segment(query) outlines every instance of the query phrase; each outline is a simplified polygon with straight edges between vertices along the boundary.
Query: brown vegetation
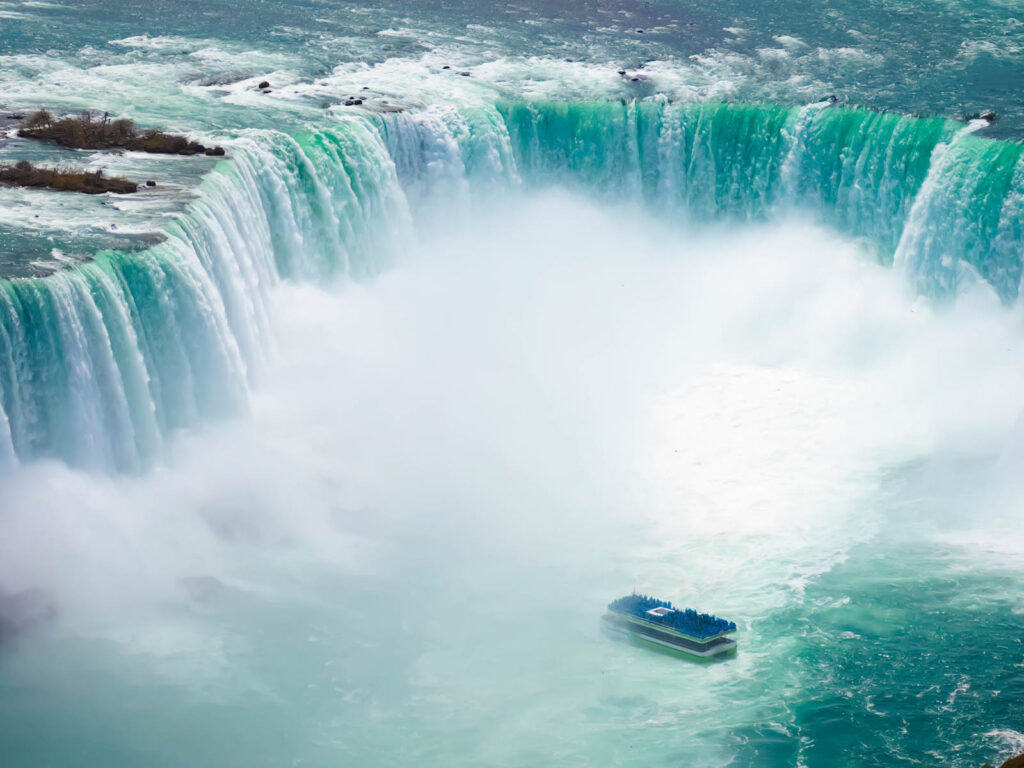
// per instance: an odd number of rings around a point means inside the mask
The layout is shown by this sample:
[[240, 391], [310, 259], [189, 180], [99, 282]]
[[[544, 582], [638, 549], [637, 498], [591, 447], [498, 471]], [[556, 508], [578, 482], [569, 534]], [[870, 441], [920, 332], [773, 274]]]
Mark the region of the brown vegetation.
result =
[[63, 191], [72, 191], [90, 194], [101, 194], [107, 192], [122, 194], [137, 192], [138, 184], [123, 178], [105, 176], [101, 170], [93, 172], [52, 169], [37, 167], [26, 161], [22, 161], [12, 166], [0, 166], [0, 184], [11, 186], [45, 188]]
[[138, 131], [132, 120], [125, 118], [110, 120], [108, 115], [98, 118], [88, 111], [76, 117], [55, 118], [50, 112], [44, 109], [31, 114], [21, 124], [18, 135], [28, 138], [53, 141], [62, 146], [74, 149], [108, 149], [117, 148], [154, 153], [188, 155], [203, 154], [220, 157], [226, 153], [221, 147], [206, 147], [181, 135], [169, 134], [153, 129]]

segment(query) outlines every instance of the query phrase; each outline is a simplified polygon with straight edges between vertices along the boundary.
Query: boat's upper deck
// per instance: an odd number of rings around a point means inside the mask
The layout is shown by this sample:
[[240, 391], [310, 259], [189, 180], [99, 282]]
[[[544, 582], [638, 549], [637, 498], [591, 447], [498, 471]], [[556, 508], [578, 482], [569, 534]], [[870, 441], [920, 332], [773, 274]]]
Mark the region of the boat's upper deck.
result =
[[701, 643], [736, 630], [736, 623], [707, 614], [699, 613], [692, 609], [681, 610], [673, 608], [671, 603], [646, 596], [633, 594], [617, 599], [608, 606], [610, 611], [627, 617], [630, 621], [673, 633]]

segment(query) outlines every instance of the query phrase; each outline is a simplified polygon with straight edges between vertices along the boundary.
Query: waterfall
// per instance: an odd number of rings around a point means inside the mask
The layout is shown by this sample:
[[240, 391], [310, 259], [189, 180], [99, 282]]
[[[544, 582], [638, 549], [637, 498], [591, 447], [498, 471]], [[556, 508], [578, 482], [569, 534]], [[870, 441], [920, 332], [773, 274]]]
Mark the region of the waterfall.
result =
[[1024, 167], [1021, 144], [981, 140], [971, 134], [985, 125], [981, 120], [959, 130], [947, 143], [937, 145], [929, 166], [928, 177], [916, 199], [898, 246], [897, 261], [908, 273], [922, 292], [938, 295], [952, 295], [961, 282], [984, 278], [1006, 302], [1017, 298], [1024, 264], [1024, 218], [1021, 203], [1024, 198]]
[[872, 246], [883, 263], [895, 260], [926, 294], [954, 294], [965, 270], [986, 280], [1007, 303], [1017, 300], [1024, 266], [1024, 168], [1021, 145], [976, 137], [955, 122], [817, 105], [802, 108], [752, 104], [679, 103], [653, 98], [639, 101], [504, 101], [464, 108], [449, 106], [355, 118], [295, 135], [270, 130], [246, 131], [231, 143], [229, 157], [205, 177], [196, 200], [166, 228], [164, 242], [140, 253], [102, 252], [87, 264], [43, 278], [0, 281], [0, 464], [49, 457], [92, 469], [129, 472], [146, 469], [170, 434], [210, 419], [246, 413], [249, 389], [265, 369], [272, 350], [268, 299], [279, 280], [326, 281], [372, 277], [415, 244], [415, 233], [453, 220], [494, 192], [551, 184], [566, 185], [606, 199], [637, 201], [666, 216], [693, 220], [768, 220], [796, 209]]
[[231, 161], [222, 162], [203, 182], [198, 199], [166, 229], [166, 241], [141, 253], [104, 252], [86, 265], [44, 278], [0, 281], [0, 425], [0, 460], [56, 458], [77, 466], [109, 471], [137, 471], [146, 467], [169, 434], [209, 419], [246, 413], [249, 383], [260, 375], [270, 349], [268, 293], [281, 278], [323, 281], [337, 276], [365, 277], [379, 271], [409, 236], [409, 213], [381, 135], [365, 123], [354, 122], [297, 137], [268, 131], [246, 134], [233, 145]]

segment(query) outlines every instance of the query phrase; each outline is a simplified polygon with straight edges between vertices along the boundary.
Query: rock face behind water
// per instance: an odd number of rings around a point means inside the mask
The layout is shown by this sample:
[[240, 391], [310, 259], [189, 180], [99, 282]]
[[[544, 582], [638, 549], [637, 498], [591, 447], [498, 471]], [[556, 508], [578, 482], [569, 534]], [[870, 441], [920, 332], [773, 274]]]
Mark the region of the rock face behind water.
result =
[[201, 576], [187, 577], [180, 579], [179, 583], [192, 602], [203, 604], [209, 604], [224, 596], [230, 590], [222, 581], [212, 576]]
[[47, 593], [38, 589], [29, 589], [11, 593], [0, 591], [0, 646], [12, 640], [15, 636], [52, 617], [55, 612], [53, 602]]

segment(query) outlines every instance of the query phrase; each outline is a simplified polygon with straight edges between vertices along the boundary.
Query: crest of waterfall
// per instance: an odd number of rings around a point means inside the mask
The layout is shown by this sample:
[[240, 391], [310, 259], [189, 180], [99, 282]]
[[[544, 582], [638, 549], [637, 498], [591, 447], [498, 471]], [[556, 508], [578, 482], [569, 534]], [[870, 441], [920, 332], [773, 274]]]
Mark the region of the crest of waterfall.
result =
[[166, 226], [164, 242], [141, 253], [103, 252], [90, 263], [48, 277], [0, 282], [0, 463], [53, 457], [78, 466], [114, 471], [141, 471], [157, 454], [168, 435], [206, 420], [246, 412], [249, 385], [258, 380], [272, 352], [268, 296], [280, 280], [324, 281], [370, 278], [415, 245], [415, 232], [457, 220], [480, 199], [498, 192], [549, 184], [567, 185], [604, 198], [636, 201], [669, 217], [693, 220], [765, 220], [798, 209], [870, 245], [885, 264], [895, 259], [924, 294], [953, 295], [967, 272], [982, 277], [1006, 303], [1017, 300], [1024, 263], [1024, 166], [1020, 144], [978, 138], [958, 123], [818, 105], [801, 108], [752, 104], [674, 103], [659, 97], [637, 101], [502, 101], [475, 107], [450, 106], [366, 116], [295, 135], [270, 130], [246, 131], [231, 144], [231, 156], [206, 177], [189, 209]]

